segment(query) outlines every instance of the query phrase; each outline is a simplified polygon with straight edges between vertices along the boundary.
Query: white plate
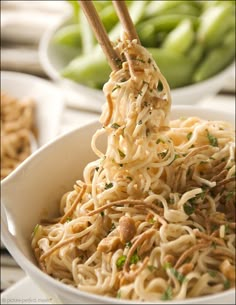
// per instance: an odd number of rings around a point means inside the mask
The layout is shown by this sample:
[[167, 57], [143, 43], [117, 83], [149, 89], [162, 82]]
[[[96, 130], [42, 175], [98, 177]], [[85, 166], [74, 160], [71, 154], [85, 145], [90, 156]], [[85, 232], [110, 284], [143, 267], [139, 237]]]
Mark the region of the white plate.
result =
[[42, 146], [55, 137], [59, 132], [59, 128], [64, 106], [64, 100], [61, 90], [52, 83], [38, 77], [22, 73], [2, 71], [1, 74], [1, 90], [14, 97], [18, 98], [27, 97], [31, 97], [35, 101], [36, 105], [36, 126], [38, 130], [39, 137], [38, 138], [38, 146]]
[[25, 277], [5, 291], [1, 294], [1, 304], [59, 304], [54, 302], [55, 301], [51, 297], [46, 295], [39, 287], [34, 284], [32, 280], [28, 277]]

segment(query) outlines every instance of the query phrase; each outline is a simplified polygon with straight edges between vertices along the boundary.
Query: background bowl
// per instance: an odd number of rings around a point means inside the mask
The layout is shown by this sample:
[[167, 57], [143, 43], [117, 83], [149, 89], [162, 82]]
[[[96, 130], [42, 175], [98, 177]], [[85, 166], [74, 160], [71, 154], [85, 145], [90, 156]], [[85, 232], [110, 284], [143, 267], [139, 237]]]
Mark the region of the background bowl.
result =
[[[76, 50], [71, 49], [71, 50], [64, 46], [58, 45], [52, 40], [56, 32], [65, 25], [68, 24], [69, 16], [65, 15], [59, 23], [54, 26], [44, 33], [40, 42], [39, 53], [40, 61], [44, 70], [49, 77], [60, 84], [65, 89], [69, 89], [68, 98], [68, 103], [72, 106], [87, 107], [101, 112], [101, 106], [105, 101], [103, 92], [100, 90], [94, 89], [76, 82], [62, 77], [60, 73], [65, 66], [76, 56]], [[172, 99], [174, 105], [180, 105], [184, 104], [188, 105], [197, 103], [200, 100], [205, 97], [212, 96], [221, 90], [227, 84], [235, 79], [235, 62], [233, 62], [223, 70], [217, 74], [206, 80], [201, 82], [171, 90]]]
[[[72, 287], [65, 285], [45, 274], [38, 268], [34, 258], [30, 244], [31, 234], [35, 226], [45, 214], [49, 215], [53, 215], [58, 208], [58, 202], [61, 197], [66, 191], [71, 190], [74, 183], [77, 179], [82, 178], [83, 169], [88, 162], [94, 160], [95, 156], [91, 150], [91, 138], [97, 128], [101, 127], [97, 121], [61, 136], [45, 146], [41, 148], [16, 169], [14, 173], [2, 182], [2, 211], [1, 215], [2, 235], [2, 239], [9, 251], [18, 263], [32, 279], [36, 283], [56, 302], [61, 302], [65, 304], [137, 304], [137, 301], [133, 302], [99, 296], [80, 291]], [[172, 118], [176, 118], [193, 115], [212, 120], [216, 119], [225, 120], [234, 124], [234, 113], [210, 109], [206, 107], [184, 106], [174, 106], [172, 110]], [[231, 290], [204, 297], [170, 302], [167, 304], [234, 304], [235, 300], [235, 290]], [[105, 147], [105, 141], [101, 141], [100, 145]], [[83, 146], [78, 144], [83, 142]]]
[[36, 107], [35, 120], [36, 118], [36, 127], [38, 131], [38, 146], [42, 146], [57, 135], [58, 135], [61, 116], [63, 112], [64, 104], [64, 99], [62, 94], [58, 88], [50, 82], [35, 76], [30, 75], [16, 72], [1, 71], [1, 91], [5, 92], [9, 95], [16, 98], [22, 98], [27, 97], [31, 98], [35, 101]]

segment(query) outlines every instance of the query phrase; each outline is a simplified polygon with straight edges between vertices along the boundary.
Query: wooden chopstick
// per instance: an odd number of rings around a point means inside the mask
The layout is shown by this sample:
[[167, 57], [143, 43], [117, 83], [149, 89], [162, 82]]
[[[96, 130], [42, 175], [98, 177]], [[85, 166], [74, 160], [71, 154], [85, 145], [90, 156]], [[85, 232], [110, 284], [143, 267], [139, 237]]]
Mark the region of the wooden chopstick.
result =
[[137, 32], [131, 18], [127, 7], [125, 1], [113, 0], [112, 2], [114, 6], [119, 19], [124, 28], [124, 29], [127, 33], [130, 40], [137, 39], [137, 41], [140, 45], [140, 40], [138, 36]]
[[[120, 68], [120, 59], [115, 50], [114, 50], [109, 38], [92, 1], [90, 0], [82, 1], [84, 0], [79, 0], [82, 9], [87, 18], [98, 41], [101, 46], [111, 68], [114, 72]], [[127, 32], [128, 36], [130, 40], [136, 39], [140, 45], [140, 41], [137, 33], [131, 18], [128, 11], [125, 1], [114, 0], [112, 1], [119, 19], [124, 28], [125, 32]]]
[[101, 46], [110, 66], [114, 71], [119, 69], [119, 67], [118, 63], [120, 63], [119, 57], [113, 48], [105, 29], [97, 13], [96, 9], [93, 4], [91, 0], [87, 0], [85, 1], [79, 0], [80, 4], [89, 22], [98, 41]]

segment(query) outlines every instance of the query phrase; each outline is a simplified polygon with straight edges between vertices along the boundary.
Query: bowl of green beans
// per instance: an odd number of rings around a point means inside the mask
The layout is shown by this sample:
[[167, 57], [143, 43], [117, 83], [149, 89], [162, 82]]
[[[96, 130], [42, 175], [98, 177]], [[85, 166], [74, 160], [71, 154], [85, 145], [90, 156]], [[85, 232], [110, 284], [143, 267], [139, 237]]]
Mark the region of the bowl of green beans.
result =
[[[147, 48], [157, 63], [162, 73], [166, 77], [171, 89], [174, 104], [191, 104], [208, 95], [212, 95], [221, 90], [233, 73], [235, 65], [235, 1], [182, 1], [127, 1], [129, 11], [143, 46]], [[94, 36], [92, 31], [77, 1], [68, 1], [72, 6], [72, 14], [65, 16], [56, 26], [45, 33], [40, 44], [40, 59], [46, 73], [53, 79], [59, 81], [64, 85], [71, 88], [75, 92], [103, 102], [104, 100], [102, 90], [103, 85], [108, 79], [111, 71], [104, 55]], [[112, 5], [111, 1], [93, 1], [109, 36], [111, 41], [115, 41], [119, 36], [122, 29]]]

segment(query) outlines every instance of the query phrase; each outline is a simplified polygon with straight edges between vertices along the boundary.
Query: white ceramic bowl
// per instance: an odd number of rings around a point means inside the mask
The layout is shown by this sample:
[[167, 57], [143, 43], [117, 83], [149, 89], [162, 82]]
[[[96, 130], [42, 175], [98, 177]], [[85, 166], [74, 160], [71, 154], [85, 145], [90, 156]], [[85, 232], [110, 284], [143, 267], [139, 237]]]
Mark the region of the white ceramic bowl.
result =
[[[118, 299], [99, 296], [80, 291], [74, 288], [61, 283], [42, 272], [37, 266], [33, 256], [30, 241], [31, 232], [42, 216], [42, 212], [47, 211], [50, 215], [53, 211], [58, 210], [58, 202], [61, 197], [67, 190], [71, 190], [74, 183], [77, 179], [82, 178], [82, 174], [84, 167], [87, 163], [95, 158], [90, 146], [91, 138], [97, 128], [101, 125], [96, 121], [60, 137], [38, 150], [21, 165], [17, 169], [13, 174], [5, 179], [2, 183], [2, 214], [1, 212], [2, 238], [4, 243], [12, 255], [18, 263], [32, 279], [36, 283], [52, 298], [54, 302], [61, 302], [65, 304], [137, 304], [137, 302], [123, 301]], [[188, 106], [175, 106], [172, 110], [172, 118], [194, 115], [211, 120], [216, 119], [225, 120], [234, 123], [234, 113], [226, 112], [202, 107]], [[171, 302], [167, 304], [234, 304], [235, 300], [235, 292], [233, 289], [210, 296]], [[100, 145], [105, 147], [105, 140]], [[83, 146], [78, 144], [83, 142]]]
[[59, 131], [59, 126], [64, 106], [64, 99], [62, 94], [58, 88], [50, 82], [42, 79], [38, 77], [26, 74], [15, 72], [1, 71], [1, 90], [12, 96], [17, 98], [30, 97], [35, 101], [36, 105], [36, 125], [38, 132], [38, 139], [37, 143], [39, 147], [45, 144], [50, 140], [57, 136]]
[[[70, 89], [72, 93], [68, 102], [74, 106], [79, 105], [83, 107], [83, 103], [86, 107], [100, 111], [101, 110], [101, 106], [105, 101], [103, 92], [100, 90], [93, 89], [65, 78], [60, 75], [60, 72], [73, 57], [74, 54], [70, 54], [66, 48], [66, 47], [56, 45], [52, 40], [56, 31], [64, 25], [68, 23], [68, 14], [59, 21], [59, 23], [48, 29], [42, 37], [40, 42], [39, 53], [40, 61], [45, 71], [50, 78], [60, 83], [63, 88]], [[184, 104], [188, 105], [197, 103], [200, 100], [205, 97], [212, 96], [221, 90], [225, 84], [233, 82], [235, 67], [235, 61], [221, 72], [210, 78], [202, 82], [179, 88], [171, 90], [171, 93], [174, 105], [180, 105]]]

